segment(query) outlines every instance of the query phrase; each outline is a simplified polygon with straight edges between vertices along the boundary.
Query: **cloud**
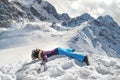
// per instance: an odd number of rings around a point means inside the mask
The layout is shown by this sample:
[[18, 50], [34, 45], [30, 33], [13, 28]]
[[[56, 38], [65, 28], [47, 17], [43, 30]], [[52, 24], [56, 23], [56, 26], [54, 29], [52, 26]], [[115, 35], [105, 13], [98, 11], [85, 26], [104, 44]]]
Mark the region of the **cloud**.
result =
[[97, 18], [99, 16], [109, 15], [113, 17], [115, 21], [117, 21], [118, 24], [120, 24], [120, 19], [119, 14], [120, 16], [120, 10], [119, 12], [120, 8], [120, 0], [70, 0], [68, 1], [72, 1], [70, 5], [71, 9], [70, 15], [74, 17], [74, 16], [78, 16], [79, 15], [87, 12], [91, 14], [93, 17]]
[[90, 15], [96, 18], [99, 16], [109, 15], [112, 16], [115, 21], [117, 21], [118, 24], [120, 24], [120, 16], [119, 18], [120, 12], [120, 0], [56, 0], [58, 1], [54, 0], [46, 0], [49, 2], [53, 5], [54, 5], [58, 12], [59, 13], [67, 13], [72, 17], [80, 16], [82, 14], [88, 12], [86, 13], [92, 14]]

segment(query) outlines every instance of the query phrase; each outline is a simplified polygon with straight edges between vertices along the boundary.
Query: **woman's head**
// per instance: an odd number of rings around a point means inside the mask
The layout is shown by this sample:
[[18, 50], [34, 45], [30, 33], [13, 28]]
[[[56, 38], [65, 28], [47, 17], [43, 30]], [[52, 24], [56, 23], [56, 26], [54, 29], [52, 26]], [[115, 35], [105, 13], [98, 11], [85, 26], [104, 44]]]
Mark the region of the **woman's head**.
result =
[[33, 49], [35, 50], [32, 50], [31, 58], [34, 59], [40, 58], [39, 57], [39, 52], [42, 50], [38, 49]]

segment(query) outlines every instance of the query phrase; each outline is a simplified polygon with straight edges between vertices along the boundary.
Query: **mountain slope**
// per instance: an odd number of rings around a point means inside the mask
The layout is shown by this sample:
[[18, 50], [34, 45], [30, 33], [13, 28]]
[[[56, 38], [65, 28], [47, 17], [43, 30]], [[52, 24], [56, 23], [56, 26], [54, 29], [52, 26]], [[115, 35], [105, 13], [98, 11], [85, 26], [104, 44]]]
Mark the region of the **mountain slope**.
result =
[[[83, 23], [79, 26], [75, 28], [78, 28], [76, 29], [75, 30], [71, 39], [70, 39], [68, 44], [72, 47], [75, 48], [73, 47], [77, 47], [81, 50], [79, 51], [86, 51], [92, 53], [99, 54], [107, 55], [109, 56], [116, 57], [120, 57], [120, 49], [118, 49], [120, 46], [120, 26], [109, 16], [105, 16], [101, 17], [98, 17], [98, 19], [93, 19], [89, 21]], [[96, 52], [97, 50], [97, 53]]]
[[58, 14], [54, 6], [48, 2], [47, 1], [37, 0], [12, 0], [8, 1], [10, 0], [1, 0], [0, 3], [0, 27], [10, 27], [12, 23], [13, 24], [23, 22], [32, 22], [37, 20], [37, 21], [41, 20], [39, 21], [55, 22], [58, 22], [68, 20], [71, 18], [67, 15], [69, 14], [64, 13], [62, 14]]

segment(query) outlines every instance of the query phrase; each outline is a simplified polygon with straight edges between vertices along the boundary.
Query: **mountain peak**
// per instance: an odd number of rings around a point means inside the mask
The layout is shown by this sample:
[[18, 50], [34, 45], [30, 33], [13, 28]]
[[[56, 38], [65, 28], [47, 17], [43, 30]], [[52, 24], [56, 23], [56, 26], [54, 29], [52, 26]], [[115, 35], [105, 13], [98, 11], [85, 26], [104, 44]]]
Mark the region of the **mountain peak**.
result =
[[99, 16], [97, 19], [97, 20], [101, 25], [105, 25], [108, 26], [106, 25], [113, 26], [118, 26], [118, 25], [113, 19], [110, 15], [105, 15], [107, 16]]
[[78, 26], [82, 24], [82, 23], [93, 19], [95, 18], [91, 17], [91, 15], [87, 13], [85, 13], [80, 16], [78, 16], [74, 18], [72, 18], [68, 21], [64, 21], [62, 24], [63, 26], [72, 27]]
[[100, 16], [96, 19], [99, 20], [100, 20], [104, 21], [109, 22], [109, 23], [114, 21], [112, 17], [108, 15], [104, 16]]
[[85, 13], [83, 14], [79, 17], [85, 20], [89, 20], [94, 18], [92, 17], [91, 16], [91, 15], [87, 13]]

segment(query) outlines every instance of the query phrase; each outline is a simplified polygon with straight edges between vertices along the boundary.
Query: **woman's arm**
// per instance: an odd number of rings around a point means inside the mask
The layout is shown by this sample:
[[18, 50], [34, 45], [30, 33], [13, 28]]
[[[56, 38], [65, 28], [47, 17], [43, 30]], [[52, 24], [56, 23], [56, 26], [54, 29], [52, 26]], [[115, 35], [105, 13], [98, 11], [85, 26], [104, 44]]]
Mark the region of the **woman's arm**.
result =
[[41, 65], [45, 65], [48, 60], [47, 57], [47, 55], [44, 55], [42, 59], [42, 61]]

